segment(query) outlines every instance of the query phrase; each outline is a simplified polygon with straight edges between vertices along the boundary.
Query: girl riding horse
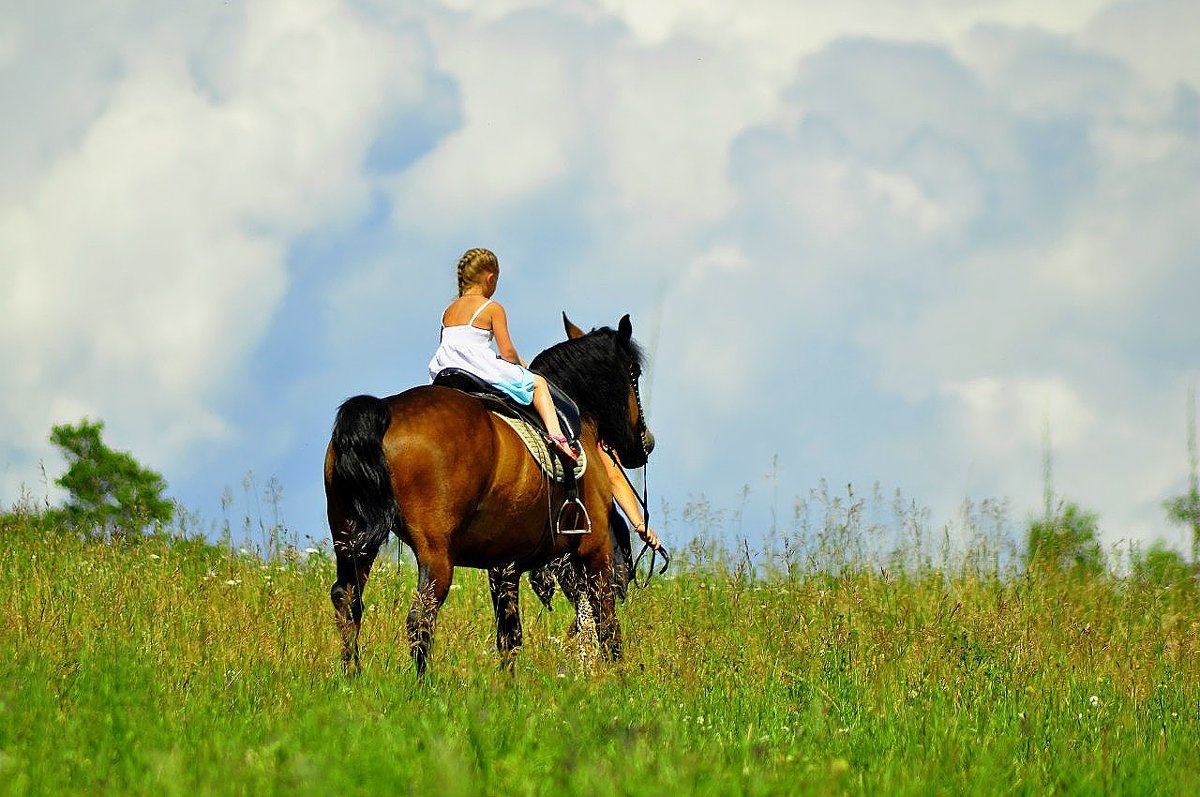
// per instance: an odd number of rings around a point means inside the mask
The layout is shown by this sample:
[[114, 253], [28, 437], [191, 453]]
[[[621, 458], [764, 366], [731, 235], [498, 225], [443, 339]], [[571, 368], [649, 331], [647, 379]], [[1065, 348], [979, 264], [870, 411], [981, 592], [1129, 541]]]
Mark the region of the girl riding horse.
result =
[[[456, 566], [488, 569], [501, 654], [509, 654], [521, 644], [518, 592], [520, 574], [569, 553], [581, 568], [602, 652], [611, 659], [620, 656], [621, 640], [614, 606], [612, 549], [609, 534], [554, 535], [548, 507], [563, 503], [562, 487], [545, 477], [516, 432], [469, 394], [430, 384], [383, 399], [370, 396], [352, 397], [339, 408], [325, 462], [327, 510], [337, 561], [337, 579], [331, 590], [343, 643], [343, 661], [347, 668], [358, 667], [363, 590], [380, 546], [393, 532], [415, 553], [419, 586], [407, 622], [411, 650], [418, 673], [426, 669], [439, 610], [448, 593]], [[655, 443], [644, 420], [637, 384], [642, 368], [642, 353], [632, 338], [632, 325], [625, 315], [615, 329], [603, 327], [585, 334], [566, 321], [570, 339], [543, 352], [534, 362], [537, 368], [575, 401], [581, 413], [580, 440], [585, 451], [595, 451], [600, 439], [613, 449], [625, 467], [642, 467]], [[614, 489], [604, 468], [588, 468], [579, 481], [580, 496], [597, 529], [607, 529]]]

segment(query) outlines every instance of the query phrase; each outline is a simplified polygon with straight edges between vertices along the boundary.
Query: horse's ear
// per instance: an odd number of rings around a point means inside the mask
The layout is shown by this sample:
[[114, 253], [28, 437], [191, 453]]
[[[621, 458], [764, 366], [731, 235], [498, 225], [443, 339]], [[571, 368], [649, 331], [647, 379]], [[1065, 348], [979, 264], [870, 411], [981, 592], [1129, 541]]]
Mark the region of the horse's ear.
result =
[[564, 326], [568, 339], [576, 339], [584, 336], [586, 334], [571, 322], [564, 311], [563, 314], [563, 320]]
[[630, 320], [630, 316], [626, 313], [621, 319], [618, 325], [618, 339], [624, 342], [630, 340], [632, 336], [632, 325]]

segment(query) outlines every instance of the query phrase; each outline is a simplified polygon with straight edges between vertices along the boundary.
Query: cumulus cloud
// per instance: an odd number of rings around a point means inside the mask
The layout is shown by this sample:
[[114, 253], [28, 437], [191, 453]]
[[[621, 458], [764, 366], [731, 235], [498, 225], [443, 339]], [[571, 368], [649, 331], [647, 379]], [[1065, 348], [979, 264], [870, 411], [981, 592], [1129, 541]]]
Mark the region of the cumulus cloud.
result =
[[[1046, 7], [1024, 2], [908, 4], [903, 9], [862, 2], [818, 12], [785, 3], [608, 4], [608, 20], [570, 7], [527, 3], [515, 14], [486, 13], [474, 5], [432, 35], [465, 97], [464, 128], [393, 185], [400, 224], [427, 229], [427, 214], [450, 208], [433, 226], [485, 228], [516, 245], [538, 235], [553, 241], [543, 252], [604, 307], [641, 294], [642, 335], [656, 335], [654, 420], [671, 444], [662, 453], [694, 489], [720, 489], [734, 469], [751, 479], [779, 449], [800, 460], [801, 485], [822, 476], [889, 480], [946, 511], [968, 495], [1011, 495], [1021, 507], [1039, 501], [1041, 424], [1048, 419], [1062, 486], [1102, 511], [1113, 537], [1153, 534], [1156, 495], [1169, 490], [1176, 467], [1159, 464], [1180, 435], [1166, 407], [1187, 377], [1180, 353], [1193, 342], [1175, 288], [1192, 280], [1177, 253], [1190, 247], [1191, 160], [1189, 93], [1147, 82], [1138, 58], [1099, 43], [1101, 1]], [[524, 227], [549, 195], [555, 206], [541, 229]], [[523, 261], [529, 277], [551, 271]], [[665, 304], [650, 304], [665, 284]], [[563, 239], [558, 224], [578, 225]]]
[[[559, 306], [586, 327], [633, 312], [636, 332], [654, 356], [651, 418], [675, 496], [730, 491], [757, 480], [778, 453], [796, 494], [823, 478], [894, 485], [944, 514], [965, 497], [1008, 495], [1020, 509], [1040, 507], [1042, 424], [1048, 421], [1060, 491], [1099, 511], [1110, 538], [1154, 535], [1161, 499], [1181, 483], [1183, 394], [1195, 371], [1196, 226], [1200, 210], [1200, 86], [1189, 38], [1195, 12], [1189, 0], [1041, 2], [854, 1], [819, 8], [778, 0], [667, 2], [512, 0], [345, 4], [310, 0], [183, 11], [88, 6], [70, 28], [34, 11], [0, 23], [0, 66], [0, 93], [27, 123], [0, 128], [0, 350], [15, 386], [0, 401], [9, 482], [37, 455], [50, 422], [96, 413], [149, 460], [224, 440], [238, 453], [228, 402], [285, 390], [291, 410], [322, 432], [273, 433], [283, 482], [320, 493], [307, 447], [318, 448], [334, 399], [368, 383], [397, 388], [426, 361], [454, 259], [467, 246], [490, 244], [505, 263], [503, 294], [525, 353], [556, 340]], [[320, 518], [319, 496], [310, 495], [300, 514]]]
[[0, 426], [10, 430], [8, 487], [28, 473], [27, 462], [44, 454], [49, 425], [87, 415], [106, 419], [114, 436], [153, 462], [166, 460], [198, 442], [219, 439], [232, 431], [214, 405], [259, 339], [288, 286], [287, 248], [295, 236], [361, 213], [371, 186], [361, 166], [384, 117], [420, 103], [431, 66], [417, 31], [383, 32], [342, 4], [313, 0], [302, 3], [264, 3], [171, 13], [147, 6], [81, 10], [76, 20], [33, 6], [5, 24], [4, 49], [22, 70], [5, 70], [0, 90], [9, 113], [23, 108], [28, 125], [6, 125], [0, 150], [6, 153], [6, 187], [0, 198], [0, 319], [0, 358], [11, 364], [0, 404]]
[[[1175, 125], [1170, 96], [1145, 83], [1122, 61], [1057, 35], [989, 26], [971, 30], [959, 47], [849, 39], [835, 43], [803, 62], [776, 121], [748, 131], [734, 142], [731, 173], [740, 201], [722, 234], [748, 268], [736, 277], [698, 265], [681, 298], [701, 319], [672, 374], [703, 396], [712, 374], [692, 366], [707, 351], [740, 351], [739, 366], [722, 386], [755, 413], [779, 404], [778, 393], [809, 398], [815, 411], [825, 410], [821, 392], [841, 394], [848, 409], [863, 389], [877, 392], [877, 414], [904, 425], [894, 429], [863, 418], [881, 437], [860, 447], [846, 417], [836, 420], [848, 446], [825, 463], [843, 473], [861, 473], [866, 462], [945, 511], [964, 498], [964, 488], [1011, 496], [1027, 506], [1039, 494], [1041, 427], [1048, 421], [1061, 487], [1105, 516], [1110, 539], [1153, 536], [1162, 516], [1150, 496], [1168, 494], [1184, 462], [1167, 463], [1167, 452], [1181, 440], [1182, 413], [1169, 413], [1194, 363], [1179, 355], [1200, 345], [1183, 298], [1200, 291], [1200, 276], [1188, 251], [1195, 251], [1196, 140]], [[775, 444], [804, 446], [809, 424], [792, 419], [791, 432]], [[812, 369], [829, 362], [822, 351], [844, 361], [830, 371], [841, 384]], [[720, 390], [711, 403], [726, 407], [732, 398]], [[970, 485], [951, 475], [974, 468]]]
[[[751, 120], [765, 115], [776, 99], [755, 80], [745, 55], [682, 39], [650, 48], [634, 39], [622, 21], [570, 7], [534, 8], [498, 17], [488, 3], [472, 14], [444, 20], [430, 27], [443, 69], [454, 78], [466, 109], [461, 127], [392, 183], [393, 217], [399, 228], [442, 233], [457, 226], [491, 230], [502, 237], [511, 218], [544, 211], [539, 203], [566, 204], [585, 230], [600, 230], [606, 269], [641, 269], [642, 264], [628, 265], [627, 253], [658, 251], [692, 238], [726, 211], [731, 199], [723, 169], [729, 140]], [[567, 258], [586, 259], [585, 252], [566, 252]]]
[[1195, 32], [1200, 24], [1200, 8], [1188, 0], [1148, 0], [1144, 2], [1117, 2], [1105, 4], [1081, 33], [1081, 38], [1089, 45], [1120, 59], [1159, 89], [1169, 89], [1184, 81], [1194, 87], [1200, 86], [1200, 65], [1195, 57]]
[[666, 0], [603, 0], [602, 6], [623, 20], [639, 39], [656, 45], [681, 37], [743, 49], [754, 59], [764, 77], [774, 82], [791, 80], [798, 62], [840, 38], [861, 37], [902, 42], [923, 41], [950, 41], [982, 23], [1015, 27], [1034, 27], [1062, 35], [1084, 30], [1098, 10], [1110, 4], [1112, 0], [1077, 0], [1049, 5], [1031, 0], [983, 0], [966, 4], [955, 0], [910, 0], [900, 3], [883, 0], [854, 0], [833, 4], [802, 4], [786, 0], [745, 0], [736, 4], [717, 0], [683, 3]]

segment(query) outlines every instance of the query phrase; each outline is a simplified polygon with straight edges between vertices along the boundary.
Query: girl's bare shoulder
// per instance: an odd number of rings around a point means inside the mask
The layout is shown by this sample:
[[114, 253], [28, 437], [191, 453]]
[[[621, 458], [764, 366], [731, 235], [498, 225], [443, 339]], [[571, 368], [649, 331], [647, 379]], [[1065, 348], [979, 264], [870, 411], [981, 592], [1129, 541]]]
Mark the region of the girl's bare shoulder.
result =
[[499, 302], [492, 300], [480, 315], [481, 319], [486, 319], [489, 328], [496, 322], [507, 324], [507, 317], [505, 309]]
[[[473, 295], [465, 295], [453, 300], [444, 311], [442, 317], [443, 325], [448, 326], [466, 325], [486, 301], [484, 297]], [[490, 305], [481, 311], [476, 319], [476, 323], [489, 317]]]

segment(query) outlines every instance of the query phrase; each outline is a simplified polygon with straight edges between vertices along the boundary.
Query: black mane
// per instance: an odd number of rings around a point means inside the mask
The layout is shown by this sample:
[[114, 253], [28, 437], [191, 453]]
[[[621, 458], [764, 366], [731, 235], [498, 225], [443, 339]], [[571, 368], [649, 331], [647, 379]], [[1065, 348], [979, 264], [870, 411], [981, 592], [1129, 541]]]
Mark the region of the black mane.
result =
[[538, 354], [530, 364], [531, 369], [543, 375], [568, 394], [578, 405], [582, 417], [590, 419], [597, 424], [600, 438], [616, 446], [619, 452], [641, 447], [637, 434], [629, 428], [628, 399], [631, 381], [640, 377], [644, 362], [644, 354], [636, 342], [609, 327], [599, 327], [583, 336], [559, 343]]

